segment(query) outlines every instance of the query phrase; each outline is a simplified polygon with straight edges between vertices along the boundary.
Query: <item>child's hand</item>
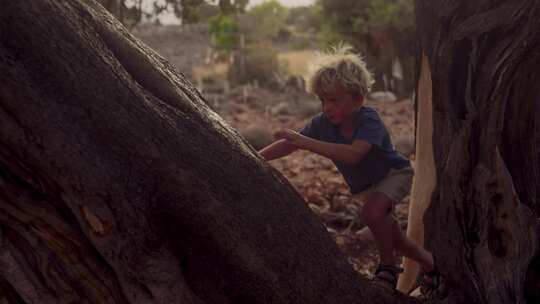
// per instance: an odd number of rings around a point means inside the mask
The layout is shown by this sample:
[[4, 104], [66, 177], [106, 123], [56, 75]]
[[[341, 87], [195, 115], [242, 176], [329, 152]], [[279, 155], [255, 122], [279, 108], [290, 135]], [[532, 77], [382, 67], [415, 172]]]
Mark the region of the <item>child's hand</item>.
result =
[[274, 136], [277, 139], [285, 139], [290, 141], [294, 141], [294, 139], [300, 136], [302, 136], [301, 135], [293, 130], [289, 129], [282, 129], [284, 130], [280, 130], [275, 133]]
[[289, 129], [285, 129], [279, 131], [274, 134], [274, 137], [278, 139], [284, 139], [288, 142], [299, 148], [305, 148], [307, 143], [309, 140], [309, 138], [304, 136], [293, 130]]

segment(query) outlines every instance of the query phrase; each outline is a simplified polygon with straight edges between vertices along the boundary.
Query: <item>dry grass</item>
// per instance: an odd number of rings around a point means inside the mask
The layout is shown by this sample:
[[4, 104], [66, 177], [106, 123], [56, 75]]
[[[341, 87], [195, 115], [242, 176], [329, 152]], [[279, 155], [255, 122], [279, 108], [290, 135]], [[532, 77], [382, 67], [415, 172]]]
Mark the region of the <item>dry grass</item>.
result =
[[278, 54], [278, 60], [287, 62], [288, 70], [289, 74], [296, 75], [300, 75], [302, 76], [306, 74], [308, 65], [316, 56], [316, 51], [312, 50], [303, 50], [299, 51], [294, 51], [282, 52]]
[[192, 70], [192, 75], [193, 79], [202, 79], [211, 76], [225, 79], [227, 74], [228, 68], [228, 64], [226, 63], [216, 63], [218, 64], [209, 65], [205, 65], [194, 67]]
[[[306, 74], [308, 64], [316, 57], [316, 51], [312, 50], [303, 50], [299, 51], [294, 51], [280, 52], [277, 59], [281, 62], [287, 62], [288, 73], [292, 75], [298, 75], [302, 76]], [[228, 71], [228, 63], [219, 63], [212, 65], [203, 65], [192, 68], [192, 75], [193, 79], [202, 79], [210, 76], [225, 79]]]

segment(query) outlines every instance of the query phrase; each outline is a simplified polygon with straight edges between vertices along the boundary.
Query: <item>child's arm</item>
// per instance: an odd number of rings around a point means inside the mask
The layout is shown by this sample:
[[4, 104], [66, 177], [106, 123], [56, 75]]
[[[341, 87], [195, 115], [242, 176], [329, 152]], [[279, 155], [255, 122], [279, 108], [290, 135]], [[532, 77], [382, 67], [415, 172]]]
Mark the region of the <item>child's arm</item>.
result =
[[352, 144], [340, 144], [330, 143], [313, 139], [302, 135], [292, 130], [284, 130], [276, 133], [276, 137], [284, 139], [287, 142], [296, 147], [301, 149], [305, 149], [328, 158], [334, 161], [350, 164], [356, 164], [371, 150], [372, 144], [362, 140], [354, 140]]
[[280, 139], [260, 150], [259, 153], [262, 156], [267, 160], [271, 160], [289, 155], [293, 152], [298, 149], [296, 146], [284, 139]]

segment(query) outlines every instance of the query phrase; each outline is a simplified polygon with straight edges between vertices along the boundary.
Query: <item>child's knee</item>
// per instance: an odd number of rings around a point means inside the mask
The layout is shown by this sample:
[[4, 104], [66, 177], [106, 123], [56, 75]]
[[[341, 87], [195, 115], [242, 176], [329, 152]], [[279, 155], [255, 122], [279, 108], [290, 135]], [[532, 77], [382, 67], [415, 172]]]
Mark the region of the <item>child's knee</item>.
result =
[[360, 213], [361, 218], [368, 224], [377, 223], [381, 221], [389, 214], [390, 210], [389, 208], [380, 204], [372, 203], [367, 202], [363, 207]]

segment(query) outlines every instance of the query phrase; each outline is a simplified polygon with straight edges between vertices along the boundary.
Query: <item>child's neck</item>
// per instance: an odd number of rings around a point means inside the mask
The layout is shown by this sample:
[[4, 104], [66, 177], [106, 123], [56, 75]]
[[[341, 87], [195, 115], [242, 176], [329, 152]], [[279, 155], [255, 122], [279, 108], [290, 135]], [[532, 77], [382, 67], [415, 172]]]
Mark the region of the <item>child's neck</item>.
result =
[[355, 113], [362, 108], [362, 104], [353, 110], [349, 116], [348, 119], [344, 120], [339, 126], [339, 129], [342, 136], [348, 139], [352, 138], [354, 134], [354, 121]]
[[339, 125], [340, 134], [346, 138], [351, 138], [353, 137], [354, 127], [353, 120], [351, 116], [351, 119], [344, 121]]
[[348, 118], [349, 119], [344, 120], [339, 126], [339, 129], [342, 135], [347, 138], [351, 138], [353, 136], [354, 128], [354, 113], [359, 110], [362, 106], [359, 106], [352, 111]]

